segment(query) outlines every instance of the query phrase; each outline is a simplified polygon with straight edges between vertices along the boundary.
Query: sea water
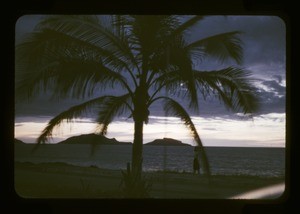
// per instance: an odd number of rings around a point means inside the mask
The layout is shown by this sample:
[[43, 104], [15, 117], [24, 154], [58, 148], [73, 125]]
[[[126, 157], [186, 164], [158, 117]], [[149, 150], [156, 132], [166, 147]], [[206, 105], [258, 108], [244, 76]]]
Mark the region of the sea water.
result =
[[[15, 145], [15, 161], [22, 162], [43, 163], [54, 162], [58, 162], [81, 166], [90, 166], [108, 169], [126, 169], [126, 165], [131, 162], [131, 155], [132, 145], [100, 145], [94, 148], [89, 145], [77, 144], [79, 145], [41, 145], [36, 151], [32, 153], [33, 145]], [[237, 147], [207, 147], [206, 151], [212, 174], [229, 175], [249, 175], [267, 177], [279, 177], [285, 175], [285, 165], [286, 157], [284, 148]], [[194, 154], [193, 147], [185, 146], [144, 146], [143, 155], [143, 171], [163, 171], [188, 172], [192, 172], [192, 166]]]

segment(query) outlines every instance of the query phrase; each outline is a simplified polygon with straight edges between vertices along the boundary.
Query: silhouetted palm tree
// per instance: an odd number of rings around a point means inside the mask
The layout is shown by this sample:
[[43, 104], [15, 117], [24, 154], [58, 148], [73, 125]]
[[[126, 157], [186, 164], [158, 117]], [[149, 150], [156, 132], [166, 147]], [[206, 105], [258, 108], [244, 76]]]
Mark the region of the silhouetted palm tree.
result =
[[[116, 16], [62, 16], [58, 15], [45, 17], [36, 27], [34, 31], [16, 48], [16, 62], [18, 94], [26, 93], [26, 96], [33, 97], [41, 91], [51, 91], [55, 97], [89, 98], [90, 100], [70, 108], [51, 119], [47, 126], [43, 131], [36, 142], [43, 143], [51, 137], [53, 129], [66, 119], [69, 123], [73, 118], [79, 117], [90, 110], [95, 110], [98, 114], [97, 120], [99, 133], [105, 135], [108, 127], [115, 117], [126, 113], [134, 119], [134, 136], [132, 152], [132, 170], [137, 175], [141, 175], [143, 146], [143, 127], [148, 121], [151, 105], [156, 102], [160, 102], [167, 115], [179, 117], [189, 129], [197, 145], [201, 147], [203, 168], [206, 174], [210, 174], [209, 166], [203, 145], [186, 108], [198, 110], [198, 95], [209, 96], [217, 96], [230, 109], [250, 113], [255, 110], [256, 102], [248, 72], [242, 69], [234, 67], [227, 67], [221, 70], [207, 71], [197, 70], [195, 64], [208, 56], [222, 62], [229, 60], [241, 64], [242, 56], [242, 49], [238, 31], [225, 33], [203, 38], [193, 42], [187, 41], [185, 34], [194, 26], [202, 20], [202, 16], [185, 17], [175, 16], [120, 15]], [[98, 91], [119, 86], [124, 89], [124, 93], [120, 95], [111, 94], [97, 97]], [[187, 100], [189, 105], [185, 107], [178, 102], [179, 98]], [[166, 91], [177, 96], [164, 95]]]

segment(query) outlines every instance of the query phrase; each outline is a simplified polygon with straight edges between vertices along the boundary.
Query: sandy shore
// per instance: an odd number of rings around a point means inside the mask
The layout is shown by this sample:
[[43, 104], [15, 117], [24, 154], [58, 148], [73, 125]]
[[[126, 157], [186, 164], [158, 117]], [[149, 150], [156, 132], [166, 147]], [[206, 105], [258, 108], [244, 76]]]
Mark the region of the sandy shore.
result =
[[[15, 162], [15, 189], [18, 195], [25, 198], [123, 198], [121, 185], [122, 177], [121, 170], [116, 170], [100, 169], [96, 167], [81, 167], [60, 163], [35, 164], [29, 163], [23, 163]], [[211, 183], [205, 176], [199, 175], [195, 175], [190, 173], [160, 172], [145, 172], [144, 175], [152, 184], [149, 194], [151, 198], [190, 198], [225, 199], [259, 188], [284, 182], [284, 178], [266, 178], [251, 176], [233, 176], [215, 175], [211, 177]]]

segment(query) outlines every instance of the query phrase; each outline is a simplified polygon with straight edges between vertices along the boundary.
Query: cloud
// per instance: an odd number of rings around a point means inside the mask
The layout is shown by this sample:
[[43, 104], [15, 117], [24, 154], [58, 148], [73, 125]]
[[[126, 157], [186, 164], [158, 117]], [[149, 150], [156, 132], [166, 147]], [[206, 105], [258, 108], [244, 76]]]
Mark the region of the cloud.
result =
[[269, 80], [267, 81], [263, 81], [263, 84], [268, 87], [273, 91], [276, 93], [281, 94], [285, 94], [286, 91], [286, 87], [281, 86], [278, 81], [273, 80]]
[[280, 85], [282, 83], [282, 79], [283, 79], [281, 75], [275, 75], [271, 76], [274, 77], [278, 82]]
[[284, 113], [286, 109], [285, 107], [286, 103], [286, 87], [282, 85], [282, 80], [280, 76], [276, 76], [276, 80], [260, 80], [256, 82], [257, 92], [256, 92], [259, 98], [261, 107], [259, 112], [260, 114], [265, 113], [275, 112], [276, 113]]
[[202, 130], [209, 130], [214, 131], [218, 129], [214, 128], [202, 128]]

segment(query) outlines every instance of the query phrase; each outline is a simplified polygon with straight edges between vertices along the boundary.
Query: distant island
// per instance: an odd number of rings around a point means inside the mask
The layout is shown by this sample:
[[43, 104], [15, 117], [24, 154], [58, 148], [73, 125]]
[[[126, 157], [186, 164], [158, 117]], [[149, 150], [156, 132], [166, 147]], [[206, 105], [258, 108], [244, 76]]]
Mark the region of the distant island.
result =
[[94, 134], [85, 134], [77, 136], [71, 137], [56, 144], [95, 144], [114, 145], [130, 145], [133, 143], [127, 142], [120, 142], [118, 141], [114, 138], [111, 139], [106, 137], [102, 135], [96, 134], [92, 133]]
[[145, 144], [145, 145], [150, 146], [192, 146], [189, 144], [182, 143], [182, 141], [181, 141], [170, 138], [164, 138], [162, 139], [157, 139], [151, 142]]
[[22, 141], [15, 138], [14, 141], [15, 144], [20, 145], [26, 144], [26, 143]]

